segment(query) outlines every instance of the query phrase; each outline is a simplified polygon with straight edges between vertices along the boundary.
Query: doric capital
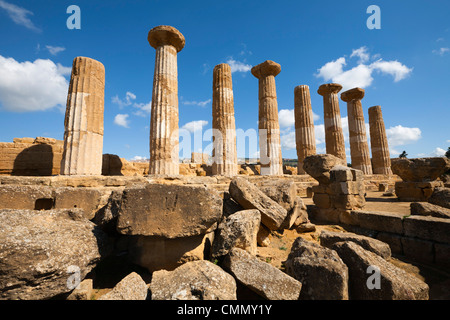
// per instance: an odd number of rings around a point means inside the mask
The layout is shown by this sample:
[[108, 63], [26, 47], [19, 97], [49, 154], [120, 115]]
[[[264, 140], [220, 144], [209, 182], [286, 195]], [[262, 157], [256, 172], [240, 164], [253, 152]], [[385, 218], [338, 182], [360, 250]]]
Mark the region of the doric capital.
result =
[[324, 84], [320, 86], [317, 92], [321, 95], [323, 96], [327, 94], [336, 93], [338, 93], [342, 88], [343, 87], [339, 84], [335, 83], [330, 83], [328, 84]]
[[342, 93], [341, 95], [341, 99], [346, 102], [349, 102], [353, 100], [361, 100], [364, 96], [365, 92], [364, 89], [357, 87], [352, 89], [351, 89]]
[[148, 36], [148, 41], [151, 46], [155, 49], [163, 45], [171, 45], [175, 47], [178, 53], [182, 50], [185, 44], [185, 39], [183, 35], [175, 28], [170, 26], [166, 26], [162, 25], [164, 26], [159, 26], [155, 27], [149, 31]]
[[259, 79], [262, 78], [272, 75], [272, 76], [276, 76], [280, 73], [281, 69], [281, 68], [280, 64], [270, 60], [266, 60], [266, 61], [253, 67], [251, 70], [251, 72], [255, 77]]

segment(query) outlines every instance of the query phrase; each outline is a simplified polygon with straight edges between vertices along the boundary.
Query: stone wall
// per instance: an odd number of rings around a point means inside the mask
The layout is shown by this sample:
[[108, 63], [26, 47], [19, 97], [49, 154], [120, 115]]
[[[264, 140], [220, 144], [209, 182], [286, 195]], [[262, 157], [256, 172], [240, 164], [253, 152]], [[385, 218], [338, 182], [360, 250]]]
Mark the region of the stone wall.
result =
[[55, 175], [60, 173], [60, 167], [63, 149], [63, 141], [50, 138], [39, 137], [35, 138], [14, 138], [12, 143], [8, 142], [0, 142], [0, 175], [35, 176], [48, 176]]

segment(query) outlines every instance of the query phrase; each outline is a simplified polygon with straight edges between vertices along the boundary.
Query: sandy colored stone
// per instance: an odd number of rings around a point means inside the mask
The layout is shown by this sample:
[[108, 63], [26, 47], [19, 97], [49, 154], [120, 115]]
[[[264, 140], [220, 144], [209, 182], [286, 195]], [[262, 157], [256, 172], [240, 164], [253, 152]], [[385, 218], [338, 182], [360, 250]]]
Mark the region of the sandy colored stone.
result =
[[435, 187], [432, 194], [428, 200], [431, 203], [445, 208], [450, 209], [450, 188], [436, 187]]
[[331, 169], [337, 165], [345, 166], [346, 162], [340, 158], [329, 154], [319, 154], [317, 155], [312, 155], [305, 158], [303, 166], [304, 170], [321, 184], [328, 184], [330, 181], [330, 173]]
[[69, 88], [65, 118], [64, 147], [61, 164], [61, 175], [101, 175], [102, 169], [103, 134], [104, 103], [105, 77], [105, 69], [102, 63], [90, 58], [82, 57], [76, 57], [73, 62], [72, 73]]
[[334, 83], [330, 83], [328, 84], [324, 84], [320, 86], [317, 92], [323, 96], [324, 113], [325, 131], [326, 153], [333, 155], [345, 161], [346, 162], [345, 146], [340, 113], [338, 92], [342, 89], [341, 85]]
[[279, 120], [278, 119], [278, 109], [275, 78], [281, 70], [281, 66], [277, 63], [271, 60], [267, 60], [251, 69], [252, 74], [259, 79], [259, 116], [258, 120], [260, 153], [261, 171], [261, 175], [283, 175], [281, 146]]
[[404, 158], [392, 159], [392, 172], [401, 177], [404, 182], [419, 182], [434, 181], [445, 172], [450, 169], [450, 159], [443, 157], [433, 157], [429, 158], [424, 158], [406, 159]]
[[148, 288], [146, 284], [142, 278], [136, 272], [132, 272], [123, 279], [109, 292], [104, 295], [100, 296], [98, 300], [146, 300], [148, 293]]
[[414, 202], [410, 204], [411, 212], [412, 215], [416, 215], [429, 216], [440, 218], [450, 218], [450, 209], [429, 203], [423, 202]]
[[231, 67], [225, 63], [216, 65], [213, 71], [213, 98], [212, 100], [213, 132], [214, 137], [213, 142], [213, 152], [212, 175], [237, 175], [238, 171], [237, 162], [236, 133], [234, 111], [234, 104]]
[[297, 174], [304, 174], [306, 173], [303, 168], [303, 160], [310, 155], [316, 154], [316, 145], [315, 138], [313, 114], [311, 105], [311, 101], [309, 89], [308, 85], [301, 85], [294, 88], [294, 108], [295, 124], [296, 144], [298, 164]]
[[150, 131], [150, 164], [149, 173], [167, 175], [179, 174], [179, 144], [178, 123], [179, 119], [178, 110], [178, 82], [177, 59], [177, 52], [181, 51], [185, 44], [185, 40], [182, 34], [176, 29], [170, 26], [157, 26], [149, 31], [148, 38], [149, 44], [156, 49], [155, 66], [154, 71], [152, 101]]
[[373, 173], [375, 174], [392, 175], [391, 162], [388, 143], [382, 112], [380, 106], [373, 106], [368, 109], [369, 119], [370, 137], [372, 157]]
[[370, 154], [366, 132], [366, 128], [364, 119], [364, 115], [362, 107], [361, 100], [364, 96], [364, 89], [358, 88], [353, 88], [341, 94], [341, 99], [347, 103], [347, 109], [351, 157], [352, 168], [360, 170], [367, 175], [372, 175], [372, 167]]

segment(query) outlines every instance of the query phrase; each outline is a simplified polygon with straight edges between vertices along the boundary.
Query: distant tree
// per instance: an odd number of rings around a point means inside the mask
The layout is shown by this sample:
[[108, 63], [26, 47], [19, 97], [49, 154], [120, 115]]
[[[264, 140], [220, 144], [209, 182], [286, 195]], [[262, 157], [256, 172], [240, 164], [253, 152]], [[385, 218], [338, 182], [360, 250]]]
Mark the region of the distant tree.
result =
[[403, 151], [399, 156], [399, 158], [407, 158], [408, 154], [407, 155], [406, 151]]
[[450, 158], [450, 147], [448, 147], [448, 149], [445, 154], [446, 157], [449, 158]]

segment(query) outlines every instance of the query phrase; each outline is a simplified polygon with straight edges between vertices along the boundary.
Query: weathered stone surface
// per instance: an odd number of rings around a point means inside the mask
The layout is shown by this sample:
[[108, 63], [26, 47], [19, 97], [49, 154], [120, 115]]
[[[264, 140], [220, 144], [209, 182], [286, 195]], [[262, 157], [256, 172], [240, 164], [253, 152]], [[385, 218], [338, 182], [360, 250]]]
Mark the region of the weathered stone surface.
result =
[[434, 181], [446, 171], [450, 169], [450, 159], [443, 157], [433, 157], [431, 158], [424, 158], [408, 159], [404, 158], [392, 159], [392, 169], [393, 173], [399, 176], [406, 182], [412, 181], [413, 182], [430, 181]]
[[330, 154], [320, 154], [316, 155], [309, 156], [305, 158], [303, 166], [304, 170], [321, 184], [328, 184], [330, 181], [330, 173], [331, 169], [337, 165], [346, 166], [346, 162], [340, 158], [334, 156]]
[[276, 230], [280, 227], [287, 215], [287, 211], [280, 205], [271, 199], [261, 191], [253, 184], [241, 177], [236, 177], [230, 182], [229, 191], [230, 195], [245, 209], [258, 209], [261, 213], [261, 220], [263, 224], [271, 230]]
[[285, 263], [287, 273], [301, 282], [303, 286], [299, 299], [310, 300], [348, 300], [348, 272], [347, 267], [340, 258], [335, 251], [306, 240], [297, 237], [293, 244], [288, 258]]
[[132, 262], [145, 268], [150, 272], [152, 272], [163, 269], [168, 270], [172, 270], [187, 262], [201, 260], [209, 258], [209, 253], [214, 237], [213, 232], [206, 234], [179, 238], [169, 239], [163, 237], [153, 236], [134, 236], [128, 245], [129, 258]]
[[297, 228], [300, 224], [303, 224], [309, 222], [306, 206], [301, 198], [302, 197], [296, 196], [295, 199], [293, 209], [289, 210], [286, 218], [282, 224], [280, 228], [281, 229], [289, 229], [293, 226], [296, 225]]
[[298, 281], [279, 270], [271, 265], [260, 260], [256, 257], [243, 250], [238, 248], [233, 248], [225, 258], [223, 264], [224, 268], [230, 272], [237, 280], [256, 293], [266, 299], [271, 300], [297, 300], [300, 294], [302, 284]]
[[217, 231], [217, 235], [214, 240], [212, 251], [212, 257], [218, 257], [226, 255], [233, 247], [241, 248], [247, 251], [251, 254], [256, 255], [257, 251], [257, 236], [261, 222], [261, 215], [259, 211], [254, 209], [252, 210], [245, 210], [237, 212], [227, 217], [220, 223]]
[[405, 182], [401, 181], [397, 181], [395, 184], [395, 193], [400, 201], [428, 201], [431, 196], [436, 188], [443, 186], [442, 181], [415, 182], [409, 181]]
[[51, 207], [49, 209], [53, 207], [53, 203], [52, 188], [45, 186], [17, 185], [0, 185], [0, 209], [43, 209], [42, 207], [47, 201], [47, 205]]
[[260, 226], [259, 230], [257, 234], [257, 244], [262, 247], [267, 247], [269, 246], [271, 241], [270, 237], [271, 233], [270, 229], [269, 229], [262, 224], [260, 224]]
[[236, 300], [236, 282], [234, 278], [223, 270], [218, 266], [206, 260], [202, 260], [186, 263], [172, 271], [161, 270], [153, 273], [152, 280], [150, 286], [152, 300]]
[[361, 101], [364, 96], [364, 89], [360, 88], [354, 88], [341, 93], [341, 99], [347, 103], [347, 109], [351, 155], [352, 168], [359, 170], [361, 170], [365, 175], [372, 174], [372, 167], [371, 160], [366, 133], [366, 129]]
[[100, 296], [98, 300], [146, 300], [148, 293], [148, 288], [146, 284], [139, 274], [132, 272], [123, 279], [109, 292], [101, 296]]
[[102, 155], [104, 126], [103, 122], [104, 118], [105, 69], [102, 63], [93, 59], [84, 57], [76, 57], [73, 62], [71, 78], [69, 88], [65, 118], [64, 147], [61, 163], [61, 175], [101, 175], [103, 159]]
[[338, 242], [349, 241], [353, 242], [359, 245], [365, 249], [374, 253], [380, 256], [385, 259], [389, 259], [391, 256], [391, 250], [388, 244], [378, 240], [369, 237], [347, 232], [342, 232], [322, 231], [320, 235], [320, 244], [331, 249], [333, 245]]
[[213, 152], [212, 175], [237, 175], [238, 171], [237, 161], [236, 134], [234, 110], [234, 101], [232, 83], [232, 74], [230, 65], [223, 63], [216, 66], [213, 71], [213, 99], [212, 103], [213, 131]]
[[281, 66], [277, 63], [268, 59], [266, 61], [253, 67], [250, 72], [259, 80], [259, 111], [258, 119], [260, 156], [261, 170], [261, 175], [283, 175], [283, 170], [280, 134], [280, 130], [278, 118], [278, 107], [275, 81], [275, 77], [281, 70]]
[[[373, 173], [375, 174], [392, 175], [391, 162], [388, 143], [382, 112], [380, 106], [373, 106], [368, 109], [369, 119], [369, 124], [371, 147], [372, 157]], [[387, 191], [385, 190], [378, 190], [381, 191]]]
[[316, 154], [316, 147], [313, 116], [309, 87], [306, 85], [301, 85], [294, 88], [294, 108], [295, 124], [296, 146], [298, 163], [297, 170], [297, 174], [305, 174], [303, 167], [303, 160], [308, 156]]
[[170, 238], [174, 238], [198, 235], [206, 233], [216, 226], [222, 214], [222, 200], [216, 190], [200, 186], [150, 184], [143, 187], [138, 187], [125, 189], [123, 193], [121, 206], [117, 224], [117, 229], [120, 233], [130, 235], [159, 236]]
[[93, 292], [93, 280], [91, 279], [84, 279], [71, 293], [67, 298], [67, 300], [82, 300], [87, 301], [85, 300], [90, 300]]
[[401, 239], [403, 255], [416, 262], [428, 264], [430, 265], [434, 263], [434, 251], [433, 249], [434, 245], [433, 241], [424, 240], [411, 237], [402, 237]]
[[55, 201], [54, 206], [55, 209], [63, 209], [80, 208], [84, 210], [87, 219], [90, 220], [94, 217], [96, 212], [99, 208], [102, 198], [103, 194], [100, 190], [91, 188], [70, 188], [63, 187], [54, 189], [54, 197]]
[[403, 219], [404, 235], [412, 237], [417, 237], [421, 239], [430, 240], [438, 242], [450, 244], [450, 220], [448, 219], [439, 218], [427, 216], [415, 216], [411, 215]]
[[432, 194], [428, 200], [431, 204], [433, 204], [450, 209], [450, 188], [446, 188], [438, 187], [439, 188], [435, 188]]
[[[362, 300], [427, 300], [428, 296], [429, 288], [427, 284], [385, 260], [378, 255], [365, 249], [353, 242], [338, 242], [332, 248], [337, 251], [339, 255], [348, 267], [349, 273], [349, 293], [351, 299]], [[380, 289], [369, 289], [368, 282], [371, 286], [375, 282], [368, 277], [374, 274], [374, 270], [379, 270], [380, 280]]]
[[389, 232], [393, 233], [402, 234], [403, 230], [402, 217], [398, 214], [387, 212], [379, 212], [356, 210], [352, 210], [351, 213], [354, 224], [356, 224], [363, 228], [379, 231]]
[[414, 202], [410, 204], [411, 215], [412, 214], [413, 215], [430, 216], [440, 218], [450, 218], [450, 209], [429, 203], [423, 202]]
[[289, 211], [294, 207], [297, 196], [297, 186], [293, 180], [277, 179], [268, 179], [266, 180], [262, 180], [258, 185], [259, 189], [270, 198], [279, 204], [288, 211]]
[[100, 259], [110, 253], [112, 247], [106, 235], [91, 222], [82, 217], [84, 213], [81, 209], [36, 211], [32, 210], [11, 210], [5, 209], [0, 211], [0, 298], [5, 299], [13, 299], [34, 300], [47, 299], [62, 293], [70, 292], [76, 285], [76, 280], [83, 280], [87, 273], [96, 266]]
[[156, 49], [152, 99], [150, 131], [150, 163], [149, 174], [155, 174], [168, 175], [179, 174], [179, 151], [178, 122], [179, 118], [178, 111], [178, 84], [177, 53], [181, 51], [185, 44], [185, 38], [176, 28], [169, 26], [158, 26], [151, 29], [148, 34], [148, 41], [151, 46]]
[[326, 153], [337, 157], [346, 162], [345, 145], [340, 113], [338, 92], [342, 89], [341, 85], [334, 83], [328, 83], [320, 86], [317, 93], [323, 96], [324, 119], [325, 125], [325, 133]]

